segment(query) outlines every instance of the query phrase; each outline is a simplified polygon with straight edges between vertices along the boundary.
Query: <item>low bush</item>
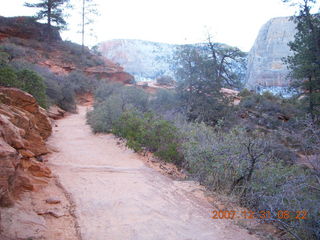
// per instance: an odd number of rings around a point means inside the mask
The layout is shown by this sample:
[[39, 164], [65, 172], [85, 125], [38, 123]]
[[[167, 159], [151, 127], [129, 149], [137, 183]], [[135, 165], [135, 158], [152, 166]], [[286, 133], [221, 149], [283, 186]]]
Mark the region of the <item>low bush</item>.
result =
[[[316, 199], [320, 199], [320, 191], [319, 172], [314, 172], [307, 168], [292, 164], [292, 160], [288, 161], [281, 159], [279, 153], [270, 146], [272, 146], [268, 136], [263, 135], [259, 132], [248, 132], [239, 127], [234, 128], [228, 132], [210, 128], [204, 124], [193, 124], [187, 123], [179, 129], [183, 132], [185, 137], [182, 150], [184, 158], [185, 164], [191, 175], [209, 188], [215, 191], [236, 196], [241, 204], [258, 212], [261, 210], [268, 210], [271, 214], [269, 221], [276, 222], [282, 228], [292, 236], [298, 239], [318, 239], [320, 223], [319, 217], [320, 202]], [[308, 219], [299, 220], [292, 217], [284, 219], [279, 219], [277, 215], [277, 211], [284, 211], [289, 210], [295, 213], [304, 210], [308, 212]]]
[[0, 67], [3, 67], [8, 65], [10, 56], [8, 53], [4, 52], [3, 53], [0, 49]]
[[21, 88], [22, 86], [21, 82], [18, 80], [16, 72], [11, 68], [7, 66], [0, 68], [0, 84], [1, 86], [10, 87], [14, 87]]
[[29, 93], [35, 97], [40, 106], [44, 107], [45, 109], [47, 106], [47, 101], [45, 91], [44, 79], [35, 72], [31, 70], [24, 69], [22, 70], [16, 71], [12, 68], [8, 66], [5, 66], [0, 68], [0, 85], [8, 87], [13, 87], [18, 88]]
[[9, 54], [11, 59], [22, 57], [26, 56], [26, 52], [27, 52], [26, 48], [24, 47], [19, 46], [13, 43], [4, 43], [0, 45], [0, 50]]
[[162, 76], [156, 79], [157, 84], [161, 85], [170, 86], [174, 86], [175, 84], [175, 82], [173, 78], [169, 76], [163, 75], [165, 76]]
[[120, 103], [122, 111], [128, 110], [134, 108], [142, 112], [144, 112], [148, 110], [149, 98], [148, 94], [143, 90], [138, 88], [132, 87], [127, 87], [122, 84], [116, 83], [107, 83], [109, 84], [102, 83], [97, 89], [95, 92], [95, 99], [97, 103], [106, 101], [107, 100], [111, 97], [116, 97]]
[[99, 103], [94, 105], [94, 110], [88, 113], [87, 116], [87, 121], [90, 125], [92, 129], [95, 133], [100, 132], [108, 133], [112, 132], [112, 129], [114, 124], [120, 117], [123, 112], [121, 101], [121, 99], [117, 96], [112, 96], [107, 101]]
[[86, 93], [89, 92], [93, 92], [96, 88], [98, 84], [98, 80], [94, 78], [88, 76], [83, 73], [84, 72], [78, 71], [73, 71], [67, 76], [66, 81], [67, 81], [71, 84], [74, 91], [78, 94]]
[[100, 103], [98, 102], [103, 102], [108, 99], [111, 95], [116, 94], [118, 94], [121, 89], [123, 86], [123, 84], [119, 83], [101, 83], [97, 88], [95, 92], [94, 93], [95, 98], [95, 102]]
[[114, 134], [127, 140], [127, 146], [133, 149], [138, 152], [144, 150], [152, 152], [157, 156], [163, 160], [168, 162], [172, 162], [178, 165], [181, 165], [182, 161], [181, 155], [178, 151], [179, 143], [179, 135], [178, 131], [174, 125], [167, 121], [158, 118], [154, 115], [150, 113], [142, 114], [138, 112], [124, 112], [121, 116], [116, 122], [111, 130]]
[[158, 114], [163, 115], [164, 115], [169, 112], [171, 113], [174, 112], [181, 112], [182, 110], [180, 106], [181, 104], [177, 95], [175, 91], [171, 90], [169, 90], [159, 89], [156, 93], [154, 97], [150, 99], [150, 102], [149, 106], [152, 111]]
[[39, 74], [44, 80], [46, 88], [46, 93], [48, 100], [48, 105], [57, 105], [64, 110], [72, 112], [76, 111], [75, 92], [73, 82], [69, 82], [66, 76], [59, 75], [55, 74], [48, 69], [40, 66], [32, 65], [28, 67], [31, 68]]
[[99, 86], [95, 92], [95, 102], [94, 110], [87, 115], [88, 122], [91, 126], [94, 132], [111, 132], [114, 125], [119, 119], [122, 114], [127, 111], [134, 110], [146, 112], [148, 108], [148, 96], [143, 90], [136, 88], [130, 87], [126, 87], [121, 84], [115, 83], [104, 84]]
[[238, 96], [243, 97], [247, 97], [253, 95], [253, 93], [249, 90], [246, 88], [245, 88], [239, 92]]
[[29, 93], [35, 97], [40, 106], [46, 108], [47, 106], [46, 89], [43, 78], [33, 71], [31, 70], [25, 69], [17, 72], [17, 76], [19, 81], [22, 85], [21, 89]]

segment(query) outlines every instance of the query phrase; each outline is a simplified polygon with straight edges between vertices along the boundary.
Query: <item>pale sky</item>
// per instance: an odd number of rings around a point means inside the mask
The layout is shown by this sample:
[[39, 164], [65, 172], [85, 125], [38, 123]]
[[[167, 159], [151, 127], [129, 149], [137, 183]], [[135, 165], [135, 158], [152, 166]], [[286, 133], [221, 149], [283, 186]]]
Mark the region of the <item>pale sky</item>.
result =
[[[280, 0], [95, 0], [99, 6], [100, 15], [93, 26], [96, 37], [87, 39], [87, 44], [92, 46], [101, 41], [113, 39], [125, 38], [130, 39], [138, 39], [177, 44], [192, 43], [205, 41], [208, 30], [215, 41], [220, 42], [239, 47], [242, 51], [249, 51], [253, 44], [261, 26], [271, 18], [292, 15], [297, 10], [285, 4]], [[0, 16], [32, 15], [35, 11], [23, 6], [24, 0], [1, 0]], [[77, 24], [81, 22], [81, 17], [77, 14], [77, 10], [73, 10], [72, 15], [69, 19], [69, 30], [62, 33], [64, 39], [80, 43], [80, 34], [77, 34]], [[72, 0], [72, 3], [81, 4], [82, 0]]]

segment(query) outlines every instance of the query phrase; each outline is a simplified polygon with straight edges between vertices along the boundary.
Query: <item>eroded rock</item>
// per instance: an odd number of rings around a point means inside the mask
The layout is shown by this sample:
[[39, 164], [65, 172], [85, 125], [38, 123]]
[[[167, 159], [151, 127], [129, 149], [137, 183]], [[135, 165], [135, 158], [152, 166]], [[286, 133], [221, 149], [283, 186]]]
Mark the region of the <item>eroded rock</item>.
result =
[[46, 203], [51, 204], [58, 204], [62, 201], [58, 198], [54, 197], [49, 197], [51, 198], [46, 199]]
[[289, 72], [286, 65], [283, 61], [283, 58], [292, 55], [288, 43], [294, 40], [294, 36], [296, 32], [295, 23], [291, 21], [289, 17], [284, 17], [280, 18], [274, 18], [270, 20], [264, 25], [263, 25], [253, 46], [248, 55], [248, 62], [246, 78], [247, 84], [246, 84], [249, 89], [255, 89], [269, 87], [288, 87], [290, 80], [287, 76]]
[[0, 206], [7, 206], [11, 204], [13, 198], [18, 197], [21, 192], [26, 191], [30, 191], [34, 189], [31, 179], [32, 176], [39, 177], [51, 177], [51, 171], [42, 163], [37, 161], [35, 158], [49, 152], [44, 141], [50, 136], [52, 130], [50, 121], [44, 109], [39, 106], [33, 96], [18, 89], [0, 87]]

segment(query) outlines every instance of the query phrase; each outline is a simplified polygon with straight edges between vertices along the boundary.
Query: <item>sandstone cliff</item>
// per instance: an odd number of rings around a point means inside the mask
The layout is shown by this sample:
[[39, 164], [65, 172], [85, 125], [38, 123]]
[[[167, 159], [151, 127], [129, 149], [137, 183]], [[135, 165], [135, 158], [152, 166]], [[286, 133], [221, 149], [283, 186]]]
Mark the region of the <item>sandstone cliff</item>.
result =
[[17, 89], [0, 87], [0, 206], [8, 206], [12, 204], [12, 199], [19, 197], [20, 192], [32, 190], [34, 187], [32, 181], [32, 177], [50, 177], [51, 173], [49, 169], [41, 162], [41, 155], [45, 154], [49, 152], [44, 141], [50, 136], [52, 130], [50, 121], [46, 114], [45, 110], [38, 106], [35, 99], [29, 94]]
[[155, 79], [164, 75], [172, 75], [170, 68], [169, 60], [173, 57], [173, 55], [176, 50], [177, 45], [162, 43], [139, 40], [123, 39], [116, 39], [103, 42], [99, 44], [99, 50], [103, 56], [123, 66], [126, 71], [135, 76], [137, 80], [151, 79], [155, 80]]
[[248, 56], [248, 67], [246, 76], [247, 86], [248, 88], [253, 89], [269, 87], [285, 87], [289, 85], [289, 79], [287, 78], [288, 70], [285, 64], [283, 63], [282, 58], [286, 57], [292, 54], [289, 48], [288, 43], [294, 39], [295, 31], [295, 24], [289, 20], [289, 17], [285, 17], [281, 18], [275, 18], [270, 20], [264, 25], [263, 25], [255, 42]]

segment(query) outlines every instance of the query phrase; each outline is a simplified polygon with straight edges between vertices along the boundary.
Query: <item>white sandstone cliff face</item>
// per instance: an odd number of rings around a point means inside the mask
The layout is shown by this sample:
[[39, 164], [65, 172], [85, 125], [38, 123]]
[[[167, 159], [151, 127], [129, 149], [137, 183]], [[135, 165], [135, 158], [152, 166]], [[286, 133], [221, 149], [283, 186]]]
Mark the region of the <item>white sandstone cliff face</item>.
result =
[[283, 64], [282, 58], [286, 57], [292, 54], [288, 45], [289, 42], [294, 40], [294, 36], [296, 32], [295, 25], [288, 17], [283, 17], [281, 18], [275, 18], [270, 20], [264, 25], [263, 25], [255, 42], [248, 56], [248, 67], [246, 76], [247, 86], [250, 89], [268, 88], [277, 87], [287, 87], [290, 81], [287, 77], [289, 71], [284, 63]]
[[99, 44], [99, 50], [103, 56], [123, 66], [126, 71], [133, 75], [137, 81], [145, 79], [155, 79], [163, 75], [172, 75], [172, 71], [170, 69], [170, 65], [169, 61], [172, 57], [176, 49], [176, 45], [161, 43], [140, 40], [120, 39], [115, 40], [111, 40], [103, 42]]

